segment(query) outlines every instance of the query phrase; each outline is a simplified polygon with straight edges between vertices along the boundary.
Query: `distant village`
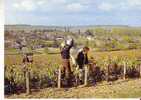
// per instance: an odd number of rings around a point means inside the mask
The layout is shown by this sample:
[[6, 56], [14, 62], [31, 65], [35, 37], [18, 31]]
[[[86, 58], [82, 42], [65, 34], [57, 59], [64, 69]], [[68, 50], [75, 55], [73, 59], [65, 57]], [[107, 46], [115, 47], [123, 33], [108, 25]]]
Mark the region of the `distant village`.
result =
[[140, 28], [125, 26], [94, 26], [96, 27], [91, 26], [83, 27], [85, 26], [77, 27], [63, 27], [39, 26], [20, 26], [16, 25], [12, 26], [13, 25], [7, 25], [9, 26], [5, 26], [5, 49], [11, 48], [22, 49], [20, 48], [26, 44], [28, 44], [27, 46], [32, 49], [49, 48], [58, 48], [60, 45], [62, 41], [66, 39], [66, 37], [71, 36], [75, 41], [75, 46], [87, 45], [96, 50], [106, 51], [109, 50], [115, 50], [136, 49], [141, 48], [141, 30]]

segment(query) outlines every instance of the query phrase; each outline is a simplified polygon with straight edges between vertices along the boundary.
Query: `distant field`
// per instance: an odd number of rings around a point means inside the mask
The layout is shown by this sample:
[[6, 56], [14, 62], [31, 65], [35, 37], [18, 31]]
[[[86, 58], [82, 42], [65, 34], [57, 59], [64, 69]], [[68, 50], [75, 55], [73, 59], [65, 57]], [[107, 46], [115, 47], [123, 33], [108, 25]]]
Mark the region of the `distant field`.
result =
[[134, 50], [125, 50], [117, 51], [113, 51], [99, 52], [90, 52], [89, 56], [91, 56], [91, 54], [94, 58], [99, 59], [97, 58], [102, 58], [106, 56], [115, 57], [115, 56], [119, 57], [123, 57], [134, 58], [135, 57], [136, 58], [141, 57], [141, 49], [136, 49]]
[[[90, 51], [89, 53], [89, 57], [94, 57], [94, 59], [98, 60], [108, 56], [112, 57], [111, 58], [116, 56], [119, 57], [127, 57], [132, 58], [141, 57], [141, 49], [137, 50], [132, 50], [118, 51], [98, 52]], [[34, 63], [41, 63], [39, 64], [43, 63], [44, 64], [48, 62], [52, 63], [61, 64], [61, 58], [60, 54], [48, 54], [44, 53], [42, 54], [36, 54], [32, 57], [34, 57], [33, 60], [34, 58]], [[18, 54], [16, 55], [5, 55], [5, 65], [20, 64], [22, 63], [22, 55], [18, 55]], [[10, 51], [15, 53], [15, 52], [13, 49], [12, 51], [10, 49], [9, 53]], [[7, 50], [6, 52], [8, 52]]]

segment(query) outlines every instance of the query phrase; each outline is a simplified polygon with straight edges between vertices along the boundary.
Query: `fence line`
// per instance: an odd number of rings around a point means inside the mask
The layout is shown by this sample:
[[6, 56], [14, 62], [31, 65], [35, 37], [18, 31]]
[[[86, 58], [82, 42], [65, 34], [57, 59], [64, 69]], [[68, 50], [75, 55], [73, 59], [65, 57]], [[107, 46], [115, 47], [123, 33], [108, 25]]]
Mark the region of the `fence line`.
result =
[[[25, 73], [25, 78], [26, 90], [26, 94], [30, 94], [31, 93], [30, 82], [30, 72], [28, 69]], [[84, 67], [84, 86], [87, 86], [88, 85], [88, 81], [89, 67], [90, 66], [86, 65]], [[58, 79], [57, 83], [57, 87], [60, 88], [61, 88], [61, 67], [59, 67], [58, 72], [58, 74], [57, 79]], [[124, 76], [122, 76], [124, 80], [126, 79], [127, 67], [126, 62], [124, 62], [123, 65], [123, 74], [122, 75]], [[107, 65], [106, 70], [106, 81], [108, 82], [109, 81], [110, 69], [110, 65]], [[141, 79], [141, 63], [138, 68], [140, 69], [138, 69], [139, 73]], [[29, 67], [27, 64], [25, 67]]]

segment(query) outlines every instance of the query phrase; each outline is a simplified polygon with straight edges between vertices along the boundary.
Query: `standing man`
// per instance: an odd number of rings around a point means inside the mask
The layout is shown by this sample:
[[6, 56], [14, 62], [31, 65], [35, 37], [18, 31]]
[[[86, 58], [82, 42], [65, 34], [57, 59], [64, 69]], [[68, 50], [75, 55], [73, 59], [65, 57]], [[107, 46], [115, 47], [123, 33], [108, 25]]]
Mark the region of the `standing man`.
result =
[[63, 67], [62, 65], [62, 71], [63, 75], [62, 76], [66, 78], [67, 84], [69, 86], [71, 82], [71, 75], [72, 71], [71, 73], [70, 60], [70, 49], [72, 48], [73, 44], [73, 39], [72, 38], [67, 40], [66, 39], [65, 43], [62, 43], [61, 46], [61, 51], [62, 63]]
[[80, 84], [83, 84], [84, 76], [84, 65], [88, 64], [89, 63], [88, 60], [88, 54], [87, 56], [89, 49], [89, 48], [85, 46], [86, 47], [82, 47], [84, 48], [78, 52], [76, 60], [78, 66], [77, 69], [79, 72], [79, 76], [78, 74], [79, 78]]

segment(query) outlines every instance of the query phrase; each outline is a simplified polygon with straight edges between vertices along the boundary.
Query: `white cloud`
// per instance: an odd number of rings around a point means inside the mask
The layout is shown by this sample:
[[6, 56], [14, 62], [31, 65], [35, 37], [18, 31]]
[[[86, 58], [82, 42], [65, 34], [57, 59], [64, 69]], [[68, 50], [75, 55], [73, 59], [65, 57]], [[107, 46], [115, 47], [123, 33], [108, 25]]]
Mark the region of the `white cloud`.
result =
[[36, 9], [37, 7], [34, 0], [22, 0], [24, 1], [14, 3], [13, 6], [18, 10], [32, 11]]
[[85, 10], [88, 6], [89, 5], [83, 4], [85, 2], [82, 0], [84, 2], [82, 3], [80, 2], [81, 0], [79, 2], [64, 0], [37, 0], [39, 1], [35, 0], [23, 0], [21, 1], [17, 0], [13, 3], [13, 7], [15, 8], [15, 11], [36, 11], [38, 8], [38, 11], [45, 12], [49, 12], [47, 13], [52, 12], [77, 12]]
[[141, 10], [141, 0], [127, 0], [129, 10], [130, 9], [132, 9]]
[[67, 6], [67, 10], [75, 12], [82, 11], [87, 7], [79, 3], [71, 3], [73, 4], [68, 4]]
[[37, 4], [42, 6], [43, 5], [46, 3], [45, 0], [41, 0], [37, 2]]
[[19, 10], [20, 11], [36, 11], [38, 8], [38, 11], [53, 11], [55, 8], [57, 10], [61, 8], [67, 6], [65, 5], [67, 2], [67, 0], [25, 0], [19, 1], [21, 0], [14, 0], [16, 1], [12, 2], [12, 6], [14, 7], [15, 11]]
[[98, 9], [105, 11], [110, 11], [115, 8], [114, 7], [113, 5], [109, 3], [104, 2], [102, 3], [99, 5], [98, 4]]
[[102, 2], [102, 3], [98, 5], [98, 9], [99, 9], [103, 11], [112, 11], [113, 10], [122, 11], [137, 10], [141, 10], [141, 0], [120, 0], [116, 2], [111, 3], [113, 2]]
[[61, 4], [67, 3], [68, 0], [50, 0], [50, 2], [54, 3]]
[[141, 0], [127, 0], [127, 4], [130, 6], [141, 6]]
[[123, 10], [141, 10], [141, 0], [127, 0], [118, 4], [121, 6], [119, 8]]

